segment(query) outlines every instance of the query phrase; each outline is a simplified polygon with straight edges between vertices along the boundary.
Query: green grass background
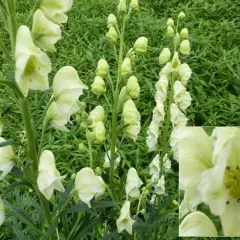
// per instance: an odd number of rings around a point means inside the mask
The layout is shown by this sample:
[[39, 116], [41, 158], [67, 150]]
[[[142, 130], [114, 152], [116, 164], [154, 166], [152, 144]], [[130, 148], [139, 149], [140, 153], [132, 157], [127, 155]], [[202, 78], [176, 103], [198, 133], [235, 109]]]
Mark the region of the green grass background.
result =
[[[240, 56], [239, 52], [240, 20], [239, 15], [240, 7], [237, 0], [173, 0], [169, 1], [161, 0], [139, 0], [141, 8], [139, 14], [134, 15], [127, 26], [126, 39], [126, 48], [131, 48], [136, 39], [141, 36], [146, 36], [149, 40], [149, 51], [145, 56], [138, 59], [134, 72], [138, 78], [141, 86], [141, 97], [136, 103], [142, 117], [142, 128], [139, 140], [135, 143], [125, 141], [120, 152], [123, 158], [122, 167], [125, 172], [131, 165], [139, 168], [141, 177], [146, 177], [148, 172], [147, 167], [152, 158], [151, 154], [147, 154], [147, 150], [145, 144], [146, 130], [151, 120], [151, 112], [154, 106], [154, 85], [157, 80], [160, 69], [158, 62], [158, 56], [162, 49], [169, 46], [169, 40], [166, 36], [166, 19], [170, 16], [176, 18], [180, 11], [186, 12], [186, 18], [181, 26], [189, 29], [191, 48], [191, 55], [181, 61], [186, 61], [193, 70], [193, 74], [187, 85], [193, 99], [192, 104], [187, 113], [189, 120], [189, 125], [205, 126], [226, 125], [240, 125]], [[56, 44], [57, 52], [50, 55], [53, 65], [53, 70], [50, 78], [50, 82], [58, 69], [65, 65], [70, 65], [76, 68], [82, 81], [90, 86], [94, 78], [97, 61], [101, 58], [106, 58], [110, 64], [112, 73], [116, 72], [114, 55], [111, 47], [106, 41], [105, 35], [107, 30], [106, 24], [107, 16], [111, 13], [116, 13], [117, 0], [75, 0], [73, 9], [69, 13], [69, 22], [62, 27], [63, 39]], [[85, 137], [74, 118], [70, 133], [64, 133], [48, 128], [44, 143], [45, 148], [53, 150], [56, 157], [57, 166], [61, 174], [67, 174], [67, 182], [72, 174], [88, 164], [85, 154], [79, 152], [77, 146], [80, 141], [85, 142]], [[0, 109], [9, 127], [2, 136], [20, 141], [24, 138], [19, 110], [13, 103], [11, 91], [0, 87]], [[36, 123], [39, 119], [49, 96], [40, 93], [31, 92], [30, 97]], [[33, 1], [27, 0], [18, 0], [17, 5], [18, 19], [19, 25], [26, 23]], [[178, 170], [177, 164], [173, 162], [174, 171], [167, 176], [167, 190], [170, 196], [177, 199]], [[109, 120], [110, 110], [103, 99], [97, 100], [89, 90], [80, 98], [87, 102], [87, 110], [89, 111], [99, 103], [105, 106]], [[162, 231], [170, 232], [177, 227], [177, 213], [172, 212], [172, 217], [160, 222], [164, 225]], [[103, 149], [95, 147], [95, 166], [103, 165]], [[4, 62], [4, 58], [0, 58], [0, 70], [5, 75], [13, 70], [13, 65]], [[8, 36], [0, 25], [0, 36], [10, 48]], [[7, 178], [4, 184], [12, 181], [11, 176]], [[41, 126], [37, 124], [36, 128], [40, 131]], [[22, 156], [24, 149], [18, 153]], [[2, 184], [0, 182], [0, 194]]]

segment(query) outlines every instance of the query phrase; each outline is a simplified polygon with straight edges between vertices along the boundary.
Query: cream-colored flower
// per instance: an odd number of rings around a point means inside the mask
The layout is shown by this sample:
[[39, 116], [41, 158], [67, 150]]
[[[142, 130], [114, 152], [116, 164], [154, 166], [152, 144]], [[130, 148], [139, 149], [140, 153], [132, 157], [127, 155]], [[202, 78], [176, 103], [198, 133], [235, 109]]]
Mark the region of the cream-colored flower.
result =
[[50, 200], [51, 196], [52, 196], [55, 189], [58, 191], [64, 192], [64, 188], [62, 184], [62, 180], [66, 177], [64, 176], [60, 176], [60, 174], [55, 165], [55, 160], [54, 156], [52, 152], [48, 150], [44, 150], [41, 155], [40, 157], [38, 169], [38, 173], [37, 182], [39, 190], [46, 198], [48, 200]]
[[178, 73], [179, 73], [180, 80], [184, 86], [186, 85], [188, 80], [190, 79], [192, 72], [192, 71], [188, 65], [189, 64], [183, 63], [185, 64], [181, 64], [178, 69]]
[[173, 127], [184, 126], [188, 125], [187, 124], [188, 119], [186, 117], [177, 106], [175, 103], [172, 103], [170, 107], [171, 120]]
[[[13, 149], [9, 144], [8, 146], [0, 147], [0, 171], [2, 171], [0, 178], [1, 181], [12, 169], [14, 165], [15, 153], [14, 155]], [[0, 137], [0, 143], [2, 143], [6, 141], [4, 138]]]
[[96, 71], [96, 75], [105, 78], [103, 77], [107, 77], [109, 72], [109, 67], [108, 62], [104, 59], [100, 59], [98, 62]]
[[140, 114], [137, 109], [134, 102], [130, 99], [126, 101], [123, 108], [123, 120], [125, 125], [133, 125], [138, 124], [141, 118]]
[[111, 26], [110, 27], [106, 35], [106, 37], [109, 43], [115, 45], [117, 43], [118, 35], [117, 30], [116, 32], [115, 27]]
[[138, 0], [131, 0], [130, 5], [129, 5], [133, 10], [138, 11], [139, 9], [139, 5]]
[[134, 45], [134, 50], [136, 54], [145, 54], [147, 52], [148, 46], [148, 39], [145, 37], [141, 37], [137, 39]]
[[105, 112], [104, 108], [100, 105], [97, 106], [90, 112], [89, 117], [91, 119], [92, 123], [92, 127], [94, 127], [95, 124], [100, 121], [103, 122], [104, 122], [105, 116]]
[[218, 235], [217, 231], [213, 223], [212, 222], [204, 213], [196, 211], [196, 212], [189, 214], [181, 223], [179, 227], [179, 236], [194, 237], [217, 237]]
[[130, 58], [125, 58], [123, 62], [122, 61], [121, 71], [121, 75], [124, 77], [126, 77], [132, 74], [132, 71], [131, 62]]
[[147, 131], [147, 136], [146, 143], [148, 147], [148, 150], [149, 152], [154, 151], [156, 150], [158, 138], [160, 130], [159, 129], [161, 125], [160, 123], [156, 121], [152, 121], [149, 126], [148, 130]]
[[92, 90], [92, 92], [97, 95], [99, 96], [105, 93], [106, 89], [105, 87], [105, 83], [102, 77], [98, 76], [97, 75], [94, 79], [94, 81], [92, 85], [91, 84]]
[[189, 40], [185, 39], [187, 40], [183, 40], [180, 45], [180, 52], [185, 55], [189, 55], [190, 53], [190, 44]]
[[33, 18], [32, 35], [33, 38], [35, 43], [42, 49], [46, 51], [53, 52], [57, 51], [56, 50], [54, 44], [63, 37], [61, 35], [61, 30], [59, 26], [48, 19], [45, 16], [41, 9], [38, 9], [34, 14]]
[[140, 93], [140, 87], [138, 81], [138, 80], [135, 76], [131, 76], [128, 80], [127, 83], [126, 88], [128, 95], [129, 96], [133, 99], [135, 99], [139, 97]]
[[188, 39], [188, 29], [187, 28], [183, 28], [180, 33], [181, 38], [186, 39]]
[[174, 36], [174, 30], [172, 26], [168, 26], [167, 29], [167, 36], [172, 37]]
[[[110, 167], [111, 151], [110, 149], [107, 153], [105, 153], [104, 159], [104, 163], [103, 167], [105, 168], [109, 168]], [[121, 157], [119, 153], [118, 154], [117, 149], [115, 146], [115, 152], [117, 156], [114, 163], [114, 169], [116, 169], [120, 163], [121, 159]]]
[[141, 129], [141, 125], [139, 121], [137, 124], [129, 125], [126, 127], [125, 128], [125, 132], [126, 136], [134, 140], [135, 142], [137, 139]]
[[101, 196], [105, 191], [105, 184], [103, 180], [100, 176], [96, 176], [91, 168], [86, 167], [82, 169], [77, 173], [75, 181], [75, 188], [78, 194], [80, 200], [88, 205], [89, 209], [91, 206], [90, 201], [95, 197]]
[[0, 197], [0, 227], [3, 223], [5, 218], [5, 214], [4, 207], [5, 209], [3, 201]]
[[121, 90], [119, 95], [119, 99], [120, 105], [126, 102], [129, 98], [127, 91], [127, 89], [125, 85]]
[[152, 177], [152, 179], [158, 179], [160, 171], [160, 165], [159, 154], [157, 154], [149, 165], [150, 170], [149, 173]]
[[68, 122], [71, 116], [80, 110], [77, 104], [79, 97], [83, 94], [83, 90], [88, 88], [79, 78], [77, 71], [73, 67], [69, 66], [65, 66], [58, 71], [54, 78], [53, 83], [53, 92], [54, 102], [50, 106], [47, 112], [48, 118], [52, 126], [56, 128], [61, 130], [66, 129], [63, 123], [66, 124], [66, 120]]
[[159, 74], [161, 76], [166, 75], [168, 77], [172, 71], [172, 66], [171, 62], [168, 62], [161, 70]]
[[119, 0], [119, 3], [117, 7], [119, 15], [120, 14], [126, 13], [127, 9], [126, 0]]
[[175, 81], [174, 84], [173, 88], [174, 90], [174, 99], [176, 104], [178, 104], [179, 108], [184, 111], [191, 105], [191, 101], [192, 99], [189, 92], [187, 92], [185, 87], [184, 87], [180, 81]]
[[34, 45], [29, 28], [23, 25], [18, 28], [16, 39], [16, 53], [15, 51], [16, 65], [15, 78], [18, 85], [24, 96], [27, 97], [29, 89], [45, 91], [49, 88], [48, 75], [51, 71], [51, 64], [50, 60], [47, 55]]
[[158, 195], [164, 195], [165, 193], [165, 179], [163, 174], [160, 179], [159, 179], [157, 183], [154, 187], [154, 193]]
[[94, 126], [93, 133], [94, 131], [95, 138], [98, 143], [104, 142], [106, 138], [106, 130], [104, 124], [104, 122], [100, 121], [99, 121], [95, 123]]
[[170, 61], [171, 56], [171, 52], [170, 52], [169, 48], [164, 48], [160, 54], [159, 59], [159, 63], [161, 64], [165, 64]]
[[174, 20], [172, 18], [168, 18], [167, 23], [168, 26], [174, 26]]
[[108, 28], [110, 28], [112, 26], [117, 26], [117, 20], [115, 15], [114, 14], [110, 14], [108, 17], [107, 24]]
[[166, 75], [162, 75], [155, 85], [156, 90], [157, 90], [155, 95], [155, 99], [156, 103], [162, 102], [166, 102], [165, 101], [167, 97], [168, 83], [169, 81]]
[[47, 18], [53, 22], [59, 25], [63, 23], [66, 23], [68, 18], [66, 14], [65, 13], [71, 9], [73, 2], [73, 0], [50, 0], [52, 1], [46, 0], [41, 0], [39, 6], [39, 7], [44, 13]]
[[122, 207], [120, 215], [116, 222], [118, 231], [120, 233], [124, 230], [126, 230], [131, 236], [132, 234], [132, 227], [135, 221], [130, 217], [130, 202], [128, 201], [126, 201]]
[[178, 52], [175, 52], [171, 63], [172, 65], [173, 71], [177, 71], [177, 70], [181, 64], [179, 57]]
[[125, 186], [126, 195], [135, 198], [139, 198], [140, 194], [140, 190], [139, 189], [140, 187], [143, 183], [139, 177], [135, 168], [130, 168], [128, 171], [127, 175], [126, 188]]
[[170, 136], [170, 145], [172, 149], [174, 161], [175, 159], [178, 163], [179, 159], [179, 127], [177, 127], [173, 128], [173, 129]]

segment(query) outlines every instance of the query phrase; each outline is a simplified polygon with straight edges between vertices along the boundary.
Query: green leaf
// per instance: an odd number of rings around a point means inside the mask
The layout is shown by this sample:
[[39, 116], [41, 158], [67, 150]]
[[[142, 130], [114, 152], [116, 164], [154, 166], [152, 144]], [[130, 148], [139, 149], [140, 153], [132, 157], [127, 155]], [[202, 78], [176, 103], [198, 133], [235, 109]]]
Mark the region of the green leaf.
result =
[[79, 212], [84, 212], [90, 209], [89, 208], [87, 205], [88, 204], [83, 203], [79, 203], [81, 204], [74, 205], [71, 207], [65, 210], [64, 213], [68, 213]]
[[19, 181], [21, 182], [16, 182], [11, 184], [7, 186], [6, 191], [5, 189], [4, 194], [16, 188], [21, 187], [27, 187], [28, 189], [33, 187], [32, 186], [29, 182], [25, 181]]
[[18, 239], [19, 240], [27, 240], [27, 239], [21, 232], [18, 226], [14, 226], [12, 227], [14, 232], [16, 235]]
[[92, 208], [104, 208], [113, 207], [117, 205], [117, 203], [113, 201], [107, 201], [93, 200], [91, 203]]
[[59, 206], [59, 212], [61, 212], [64, 207], [67, 203], [69, 199], [69, 197], [74, 185], [74, 180], [71, 180], [70, 182], [63, 193], [60, 195]]
[[3, 147], [11, 145], [15, 145], [17, 143], [13, 140], [8, 140], [4, 142], [2, 142], [0, 143], [0, 147]]

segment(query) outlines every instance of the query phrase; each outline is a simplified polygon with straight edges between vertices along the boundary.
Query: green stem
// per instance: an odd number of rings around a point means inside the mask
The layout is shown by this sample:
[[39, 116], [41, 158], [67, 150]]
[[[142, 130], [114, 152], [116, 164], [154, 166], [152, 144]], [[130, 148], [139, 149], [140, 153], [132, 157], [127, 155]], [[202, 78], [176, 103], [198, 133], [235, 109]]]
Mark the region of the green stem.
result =
[[48, 122], [48, 118], [46, 117], [45, 116], [43, 125], [42, 130], [41, 137], [38, 150], [38, 160], [40, 156], [40, 155], [42, 152], [43, 145], [43, 141], [47, 127]]
[[[143, 191], [140, 196], [138, 204], [136, 213], [136, 217], [137, 217], [140, 209], [142, 198], [144, 194], [144, 191]], [[134, 236], [134, 240], [137, 240], [137, 234], [135, 231]]]
[[119, 97], [119, 84], [121, 81], [121, 67], [123, 59], [124, 43], [125, 26], [126, 22], [126, 18], [124, 15], [122, 22], [120, 37], [120, 46], [119, 53], [118, 68], [118, 72], [117, 81], [113, 98], [113, 109], [112, 118], [111, 137], [111, 150], [110, 173], [110, 183], [113, 184], [114, 179], [114, 175], [115, 155], [115, 151], [117, 136], [116, 132], [117, 126], [117, 116]]
[[0, 38], [0, 49], [4, 54], [7, 59], [11, 61], [12, 59], [7, 50], [5, 46], [4, 45], [4, 44]]
[[88, 145], [89, 159], [90, 160], [89, 164], [90, 168], [93, 168], [93, 154], [92, 147], [92, 143], [90, 138], [92, 137], [88, 135], [90, 135], [90, 133], [87, 129], [86, 138], [87, 136]]

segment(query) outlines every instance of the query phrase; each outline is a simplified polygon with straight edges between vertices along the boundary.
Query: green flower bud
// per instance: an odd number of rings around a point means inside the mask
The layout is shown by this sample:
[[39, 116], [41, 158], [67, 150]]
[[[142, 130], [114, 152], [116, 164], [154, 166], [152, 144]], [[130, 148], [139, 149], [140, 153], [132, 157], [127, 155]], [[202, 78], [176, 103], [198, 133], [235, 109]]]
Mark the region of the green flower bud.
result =
[[172, 37], [174, 36], [174, 29], [170, 26], [168, 26], [167, 29], [167, 36]]
[[132, 98], [135, 99], [139, 97], [140, 93], [140, 87], [138, 81], [138, 79], [134, 76], [132, 76], [128, 79], [126, 87], [128, 95]]
[[120, 0], [117, 8], [118, 9], [118, 13], [121, 14], [122, 14], [126, 13], [127, 9], [126, 2], [126, 0]]
[[168, 62], [169, 62], [169, 61], [171, 57], [171, 53], [169, 49], [168, 48], [164, 48], [160, 54], [159, 58], [159, 62], [160, 64], [164, 64]]
[[80, 102], [79, 100], [78, 104], [80, 113], [81, 112], [84, 112], [86, 108], [86, 103], [84, 102]]
[[78, 148], [81, 153], [85, 153], [87, 150], [87, 149], [84, 144], [85, 143], [79, 143]]
[[172, 203], [176, 206], [180, 205], [179, 204], [176, 200], [173, 200]]
[[125, 58], [122, 64], [121, 69], [121, 74], [123, 77], [128, 76], [132, 74], [131, 62], [130, 58]]
[[81, 121], [81, 117], [82, 119], [81, 115], [77, 114], [79, 115], [76, 115], [76, 120], [79, 124]]
[[141, 37], [137, 39], [134, 45], [134, 49], [137, 55], [138, 54], [145, 54], [147, 52], [148, 44], [148, 39], [145, 37]]
[[110, 14], [108, 17], [107, 26], [109, 28], [112, 26], [117, 26], [117, 20], [114, 14]]
[[96, 177], [97, 176], [101, 176], [102, 174], [102, 169], [99, 167], [98, 166], [95, 170]]
[[188, 29], [187, 28], [183, 28], [180, 33], [181, 38], [186, 39], [188, 39]]
[[167, 23], [168, 26], [174, 26], [174, 20], [172, 18], [168, 18]]
[[91, 140], [89, 141], [94, 141], [96, 138], [96, 134], [93, 132], [87, 131], [86, 134], [87, 139]]
[[175, 53], [172, 60], [172, 67], [175, 68], [179, 67], [181, 64], [180, 60], [179, 59], [178, 52], [175, 52]]
[[106, 77], [108, 75], [109, 71], [109, 66], [106, 60], [104, 59], [100, 59], [98, 62], [97, 71], [96, 69], [96, 74], [97, 76]]
[[134, 11], [138, 11], [139, 9], [139, 5], [138, 0], [131, 0], [130, 5], [130, 6]]
[[185, 55], [191, 54], [190, 53], [190, 44], [189, 40], [183, 40], [180, 45], [180, 52]]
[[109, 29], [109, 30], [106, 35], [107, 39], [109, 43], [115, 45], [117, 43], [118, 35], [114, 27], [112, 25]]
[[80, 130], [82, 131], [86, 131], [87, 128], [87, 124], [84, 122], [83, 121], [80, 125]]
[[126, 86], [124, 86], [121, 90], [119, 95], [119, 99], [120, 105], [124, 103], [125, 101], [129, 99], [129, 96], [128, 95]]
[[178, 19], [182, 19], [186, 17], [185, 13], [184, 12], [180, 12], [178, 16]]
[[105, 83], [102, 77], [98, 76], [97, 75], [94, 79], [94, 81], [92, 85], [91, 84], [92, 89], [92, 92], [97, 95], [99, 96], [103, 94], [103, 92], [104, 94], [106, 90], [105, 87]]
[[71, 176], [71, 180], [75, 179], [76, 175], [76, 173], [73, 173]]

